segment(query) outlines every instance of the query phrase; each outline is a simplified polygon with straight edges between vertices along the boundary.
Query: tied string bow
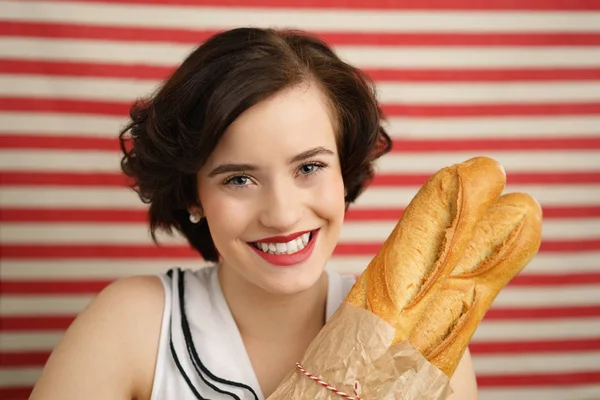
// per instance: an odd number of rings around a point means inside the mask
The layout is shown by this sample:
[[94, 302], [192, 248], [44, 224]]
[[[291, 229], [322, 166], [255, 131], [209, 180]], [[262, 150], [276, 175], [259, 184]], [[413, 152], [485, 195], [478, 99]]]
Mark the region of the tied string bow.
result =
[[319, 377], [317, 377], [312, 374], [304, 369], [302, 365], [298, 361], [296, 364], [297, 369], [306, 376], [319, 384], [327, 389], [348, 400], [363, 400], [359, 397], [360, 391], [360, 386], [357, 380], [354, 384], [354, 397], [342, 391], [337, 389], [326, 382]]

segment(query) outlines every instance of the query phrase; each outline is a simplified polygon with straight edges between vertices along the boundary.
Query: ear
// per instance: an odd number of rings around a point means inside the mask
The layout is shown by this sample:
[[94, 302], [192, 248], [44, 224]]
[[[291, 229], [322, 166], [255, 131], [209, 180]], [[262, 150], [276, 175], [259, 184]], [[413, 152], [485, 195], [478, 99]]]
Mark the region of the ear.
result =
[[195, 224], [196, 223], [197, 223], [204, 217], [204, 213], [202, 207], [198, 206], [193, 206], [188, 209], [190, 221]]

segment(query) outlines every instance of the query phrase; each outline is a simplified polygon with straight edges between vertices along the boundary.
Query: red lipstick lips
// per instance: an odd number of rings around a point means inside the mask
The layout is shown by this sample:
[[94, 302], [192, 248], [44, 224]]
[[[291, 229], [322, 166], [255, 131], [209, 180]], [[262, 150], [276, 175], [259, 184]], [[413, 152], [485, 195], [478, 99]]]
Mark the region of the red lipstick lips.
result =
[[286, 243], [293, 240], [306, 233], [311, 232], [311, 234], [308, 242], [304, 248], [291, 254], [274, 254], [263, 251], [255, 247], [254, 243], [249, 243], [250, 248], [258, 255], [270, 264], [280, 267], [287, 267], [299, 264], [307, 260], [311, 255], [314, 249], [319, 230], [315, 230], [313, 231], [309, 231], [299, 232], [285, 236], [279, 236], [262, 239], [257, 242], [264, 243]]

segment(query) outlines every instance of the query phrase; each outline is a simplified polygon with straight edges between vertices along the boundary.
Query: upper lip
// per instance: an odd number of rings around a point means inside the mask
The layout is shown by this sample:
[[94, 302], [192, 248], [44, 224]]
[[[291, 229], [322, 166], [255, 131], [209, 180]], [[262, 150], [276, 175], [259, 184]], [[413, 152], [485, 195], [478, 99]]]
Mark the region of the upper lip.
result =
[[315, 230], [305, 230], [307, 231], [303, 231], [294, 233], [284, 236], [276, 236], [265, 238], [263, 238], [254, 242], [255, 243], [259, 242], [274, 243], [284, 243], [289, 242], [306, 233], [312, 232]]

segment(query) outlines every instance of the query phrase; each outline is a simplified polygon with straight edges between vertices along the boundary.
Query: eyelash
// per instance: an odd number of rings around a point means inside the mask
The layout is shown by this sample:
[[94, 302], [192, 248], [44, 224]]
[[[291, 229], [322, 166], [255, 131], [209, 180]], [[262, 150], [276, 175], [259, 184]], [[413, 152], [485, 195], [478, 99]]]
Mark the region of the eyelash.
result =
[[[318, 173], [329, 166], [327, 164], [319, 161], [311, 161], [303, 164], [298, 168], [300, 170], [307, 166], [312, 166], [317, 167], [313, 171], [302, 175], [306, 178], [314, 175]], [[223, 183], [224, 185], [229, 186], [235, 189], [242, 189], [247, 185], [236, 185], [231, 182], [238, 178], [242, 178], [251, 179], [250, 175], [244, 174], [239, 174], [227, 178]]]

